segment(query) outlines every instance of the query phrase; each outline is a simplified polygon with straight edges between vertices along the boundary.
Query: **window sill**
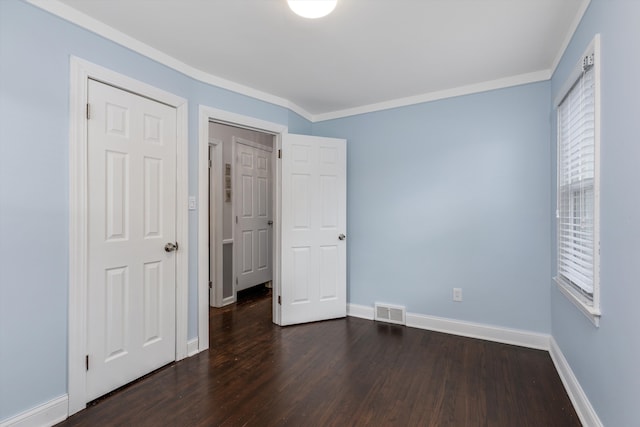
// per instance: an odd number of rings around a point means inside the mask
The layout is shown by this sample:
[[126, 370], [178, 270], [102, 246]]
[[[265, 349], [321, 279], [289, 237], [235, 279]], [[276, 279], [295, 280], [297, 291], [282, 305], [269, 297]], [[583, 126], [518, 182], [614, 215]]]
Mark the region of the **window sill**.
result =
[[568, 285], [564, 283], [555, 276], [554, 279], [560, 292], [570, 301], [593, 323], [595, 327], [599, 327], [599, 323], [601, 315], [600, 309], [596, 309], [592, 306], [588, 304], [585, 298], [579, 295]]

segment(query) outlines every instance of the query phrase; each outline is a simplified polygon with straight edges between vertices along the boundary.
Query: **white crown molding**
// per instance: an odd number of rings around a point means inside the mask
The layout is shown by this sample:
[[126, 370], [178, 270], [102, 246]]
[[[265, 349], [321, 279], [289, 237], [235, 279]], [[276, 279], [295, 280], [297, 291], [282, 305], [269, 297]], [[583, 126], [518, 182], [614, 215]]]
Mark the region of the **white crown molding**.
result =
[[549, 352], [553, 362], [576, 412], [583, 426], [592, 427], [602, 427], [603, 425], [576, 377], [554, 338], [550, 337], [550, 347]]
[[550, 77], [551, 77], [557, 68], [571, 40], [590, 4], [591, 0], [583, 0], [579, 8], [574, 20], [568, 29], [564, 41], [560, 47], [555, 59], [554, 60], [550, 69], [551, 70]]
[[534, 72], [464, 86], [397, 99], [353, 108], [326, 113], [314, 115], [312, 122], [318, 122], [390, 109], [423, 103], [449, 98], [489, 91], [543, 81], [549, 80], [551, 74], [549, 70], [543, 70]]
[[66, 394], [37, 406], [10, 418], [0, 421], [0, 427], [19, 427], [42, 426], [52, 426], [64, 420], [68, 417], [67, 406], [68, 408], [68, 397]]
[[438, 91], [432, 92], [320, 114], [312, 114], [296, 104], [286, 99], [204, 72], [123, 33], [57, 0], [25, 0], [29, 3], [55, 15], [171, 68], [199, 81], [286, 108], [313, 123], [406, 106], [515, 86], [549, 80], [562, 57], [591, 0], [584, 0], [560, 50], [550, 69], [544, 70]]
[[193, 67], [144, 43], [121, 32], [57, 0], [25, 0], [29, 3], [72, 23], [156, 61], [199, 81], [286, 108], [311, 121], [312, 115], [302, 108], [286, 99], [225, 79], [207, 73]]

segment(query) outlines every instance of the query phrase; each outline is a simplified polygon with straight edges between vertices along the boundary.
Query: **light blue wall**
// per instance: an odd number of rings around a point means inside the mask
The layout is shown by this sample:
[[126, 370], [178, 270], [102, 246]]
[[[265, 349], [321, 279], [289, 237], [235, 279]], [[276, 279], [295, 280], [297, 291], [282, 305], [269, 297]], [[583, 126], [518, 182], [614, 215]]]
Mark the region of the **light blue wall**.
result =
[[[631, 426], [640, 418], [637, 395], [640, 388], [639, 298], [640, 257], [640, 195], [630, 186], [640, 181], [640, 146], [635, 137], [640, 108], [638, 74], [640, 59], [633, 50], [640, 42], [640, 2], [633, 0], [594, 0], [551, 82], [533, 84], [313, 124], [287, 109], [198, 82], [18, 0], [0, 0], [0, 420], [66, 393], [68, 244], [68, 161], [69, 55], [74, 55], [189, 99], [190, 194], [197, 195], [197, 105], [202, 104], [290, 126], [291, 132], [348, 138], [349, 302], [370, 305], [377, 301], [404, 304], [412, 312], [553, 334], [605, 426]], [[597, 330], [549, 283], [553, 270], [554, 130], [550, 125], [551, 101], [596, 31], [602, 34], [603, 59], [602, 104], [602, 324]], [[197, 219], [190, 211], [190, 301], [189, 338], [197, 335], [196, 309]], [[451, 302], [452, 287], [463, 287], [464, 302]]]
[[[25, 3], [15, 0], [0, 0], [0, 338], [0, 421], [66, 393], [67, 365], [68, 233], [68, 188], [69, 56], [74, 55], [186, 98], [189, 102], [189, 194], [197, 195], [197, 167], [198, 103], [269, 121], [291, 126], [293, 131], [309, 134], [311, 123], [287, 109], [204, 84]], [[189, 337], [197, 336], [197, 285], [197, 212], [191, 211], [189, 218]]]
[[[640, 45], [640, 2], [632, 0], [593, 0], [552, 79], [552, 92], [555, 97], [567, 78], [569, 73], [596, 34], [601, 33], [602, 58], [601, 103], [601, 302], [602, 314], [600, 327], [596, 328], [552, 285], [551, 306], [553, 335], [604, 425], [609, 426], [640, 426], [640, 308], [640, 193], [636, 188], [640, 180], [640, 145], [638, 127], [640, 120], [640, 57], [637, 53]], [[552, 148], [555, 152], [555, 137], [552, 137]]]
[[[380, 301], [405, 305], [410, 312], [546, 333], [550, 331], [549, 297], [550, 257], [550, 211], [549, 82], [543, 82], [312, 124], [314, 135], [348, 138], [348, 302], [370, 306]], [[463, 303], [452, 302], [453, 287], [463, 288]]]

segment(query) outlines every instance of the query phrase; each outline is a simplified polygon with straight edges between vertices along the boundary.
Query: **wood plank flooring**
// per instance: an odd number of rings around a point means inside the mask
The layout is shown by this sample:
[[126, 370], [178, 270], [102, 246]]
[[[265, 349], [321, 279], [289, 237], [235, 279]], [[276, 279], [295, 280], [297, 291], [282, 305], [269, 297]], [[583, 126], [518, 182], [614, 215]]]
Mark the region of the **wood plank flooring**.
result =
[[164, 368], [98, 401], [59, 425], [64, 426], [477, 426], [553, 426], [572, 427], [580, 424], [547, 352], [351, 318], [280, 328], [271, 323], [271, 296], [269, 290], [260, 289], [250, 292], [236, 305], [210, 311], [210, 350]]

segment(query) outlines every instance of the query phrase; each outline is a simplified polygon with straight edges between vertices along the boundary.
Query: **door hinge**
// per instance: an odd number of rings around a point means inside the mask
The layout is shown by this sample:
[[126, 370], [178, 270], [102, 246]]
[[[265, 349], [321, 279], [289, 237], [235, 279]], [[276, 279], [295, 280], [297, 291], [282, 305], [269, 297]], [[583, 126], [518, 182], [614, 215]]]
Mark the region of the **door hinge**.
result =
[[209, 287], [210, 289], [213, 288], [213, 282], [211, 281], [209, 281]]
[[282, 296], [278, 295], [278, 304], [281, 305], [281, 297]]
[[208, 161], [208, 166], [211, 170], [212, 166], [212, 161], [210, 158]]
[[238, 285], [238, 279], [236, 276], [235, 281], [236, 285]]
[[90, 118], [90, 105], [88, 102], [86, 105], [86, 117], [88, 121]]
[[235, 219], [235, 223], [238, 224], [238, 216], [236, 216]]
[[282, 151], [280, 148], [278, 151], [278, 158], [281, 159], [282, 157]]
[[89, 355], [86, 355], [85, 360], [86, 367], [86, 371], [90, 370], [89, 369]]

